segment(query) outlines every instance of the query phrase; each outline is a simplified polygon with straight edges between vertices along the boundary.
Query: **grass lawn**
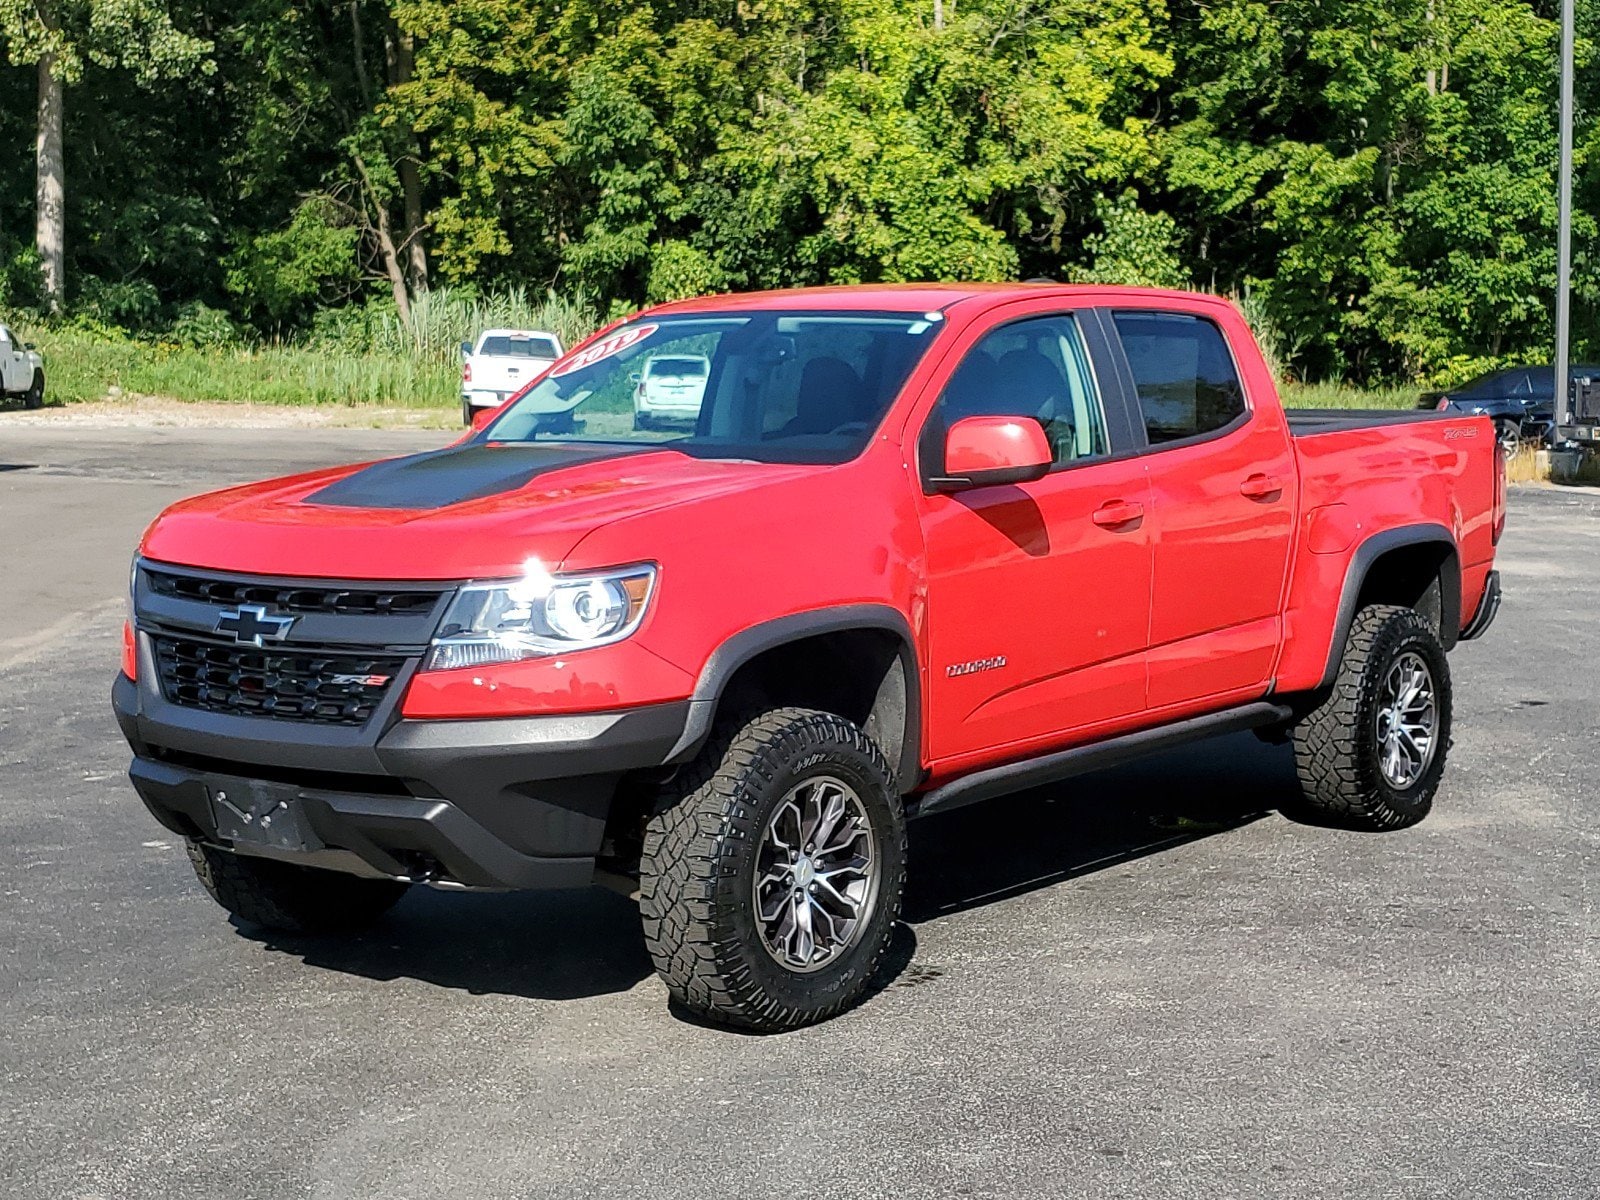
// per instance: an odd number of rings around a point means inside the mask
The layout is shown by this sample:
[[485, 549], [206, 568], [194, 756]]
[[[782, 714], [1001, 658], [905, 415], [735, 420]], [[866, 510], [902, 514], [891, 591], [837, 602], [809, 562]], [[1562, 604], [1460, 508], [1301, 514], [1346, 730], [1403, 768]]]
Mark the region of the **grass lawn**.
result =
[[400, 357], [369, 355], [359, 356], [303, 347], [226, 348], [206, 349], [105, 338], [69, 330], [36, 331], [27, 335], [45, 356], [48, 400], [54, 404], [104, 400], [115, 388], [128, 395], [157, 396], [189, 401], [225, 401], [283, 405], [378, 405], [390, 407], [453, 407], [459, 403], [459, 369]]
[[1403, 409], [1415, 408], [1422, 389], [1413, 387], [1390, 387], [1374, 389], [1363, 389], [1340, 383], [1324, 383], [1314, 384], [1288, 383], [1281, 387], [1283, 402], [1289, 408]]
[[[459, 374], [457, 367], [397, 356], [341, 354], [338, 350], [301, 347], [222, 348], [204, 349], [107, 337], [68, 329], [27, 332], [45, 356], [49, 403], [75, 403], [103, 400], [116, 389], [126, 395], [164, 397], [184, 401], [242, 402], [278, 405], [324, 405], [443, 408], [458, 404]], [[1282, 388], [1285, 405], [1302, 408], [1410, 408], [1416, 403], [1417, 388], [1360, 389], [1341, 384], [1290, 384]]]

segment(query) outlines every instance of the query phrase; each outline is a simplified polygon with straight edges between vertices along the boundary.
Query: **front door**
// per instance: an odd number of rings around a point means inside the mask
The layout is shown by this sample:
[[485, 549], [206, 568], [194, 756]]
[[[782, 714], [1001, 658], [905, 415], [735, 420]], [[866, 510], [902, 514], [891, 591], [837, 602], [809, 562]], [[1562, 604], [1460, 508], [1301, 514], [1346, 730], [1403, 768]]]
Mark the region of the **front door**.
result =
[[980, 335], [965, 353], [921, 432], [917, 453], [924, 479], [942, 475], [944, 431], [957, 419], [978, 414], [1038, 419], [1055, 451], [1055, 469], [1036, 482], [922, 496], [928, 568], [930, 756], [937, 765], [957, 766], [1065, 740], [1073, 731], [1137, 714], [1144, 708], [1152, 562], [1150, 503], [1145, 467], [1141, 459], [1111, 459], [1111, 438], [1083, 328], [1073, 314], [1054, 313], [1005, 322]]

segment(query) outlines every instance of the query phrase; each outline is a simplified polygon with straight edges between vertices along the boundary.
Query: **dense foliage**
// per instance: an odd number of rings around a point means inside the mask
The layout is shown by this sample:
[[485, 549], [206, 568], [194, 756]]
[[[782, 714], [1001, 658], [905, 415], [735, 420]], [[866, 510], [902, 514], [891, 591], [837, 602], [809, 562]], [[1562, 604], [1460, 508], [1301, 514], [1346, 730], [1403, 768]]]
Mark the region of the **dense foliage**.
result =
[[[33, 156], [43, 55], [57, 65], [65, 101], [66, 315], [194, 343], [373, 335], [384, 319], [420, 327], [430, 295], [553, 290], [604, 311], [709, 290], [880, 280], [1049, 277], [1196, 286], [1239, 296], [1264, 324], [1285, 366], [1306, 378], [1411, 379], [1457, 376], [1493, 360], [1549, 356], [1554, 278], [1557, 13], [1549, 0], [660, 0], [19, 0], [0, 0], [0, 145], [0, 307], [43, 307]], [[1600, 58], [1600, 0], [1580, 0], [1580, 155], [1575, 312], [1579, 352], [1600, 356]]]

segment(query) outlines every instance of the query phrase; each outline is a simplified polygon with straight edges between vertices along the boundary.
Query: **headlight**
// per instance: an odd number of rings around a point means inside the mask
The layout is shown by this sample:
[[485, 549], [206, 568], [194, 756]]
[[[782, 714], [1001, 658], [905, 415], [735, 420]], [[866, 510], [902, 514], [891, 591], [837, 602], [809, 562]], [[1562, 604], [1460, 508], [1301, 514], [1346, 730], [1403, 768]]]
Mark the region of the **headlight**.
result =
[[578, 576], [554, 576], [535, 560], [526, 564], [524, 577], [516, 581], [464, 586], [452, 601], [422, 669], [438, 670], [517, 661], [607, 645], [631, 636], [642, 620], [655, 587], [656, 567], [647, 564]]

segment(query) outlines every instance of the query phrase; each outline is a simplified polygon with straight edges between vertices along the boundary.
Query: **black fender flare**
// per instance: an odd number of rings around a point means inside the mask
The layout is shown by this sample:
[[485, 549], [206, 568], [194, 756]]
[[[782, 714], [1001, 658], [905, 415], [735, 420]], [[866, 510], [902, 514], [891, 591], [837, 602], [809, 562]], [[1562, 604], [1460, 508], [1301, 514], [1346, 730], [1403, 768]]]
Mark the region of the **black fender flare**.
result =
[[1335, 680], [1361, 592], [1375, 562], [1389, 552], [1407, 547], [1438, 546], [1447, 551], [1441, 567], [1441, 640], [1446, 650], [1453, 648], [1460, 632], [1461, 572], [1459, 547], [1451, 531], [1446, 526], [1429, 522], [1395, 527], [1372, 535], [1357, 547], [1346, 570], [1326, 665], [1319, 687], [1329, 688]]
[[693, 757], [709, 736], [718, 707], [730, 681], [741, 668], [769, 650], [824, 634], [857, 631], [889, 632], [897, 639], [905, 689], [905, 713], [897, 775], [903, 791], [920, 783], [923, 709], [922, 681], [914, 634], [904, 614], [887, 604], [859, 603], [803, 612], [759, 623], [732, 636], [714, 651], [699, 675], [689, 703], [689, 713], [684, 732], [668, 757], [668, 762], [683, 762]]

